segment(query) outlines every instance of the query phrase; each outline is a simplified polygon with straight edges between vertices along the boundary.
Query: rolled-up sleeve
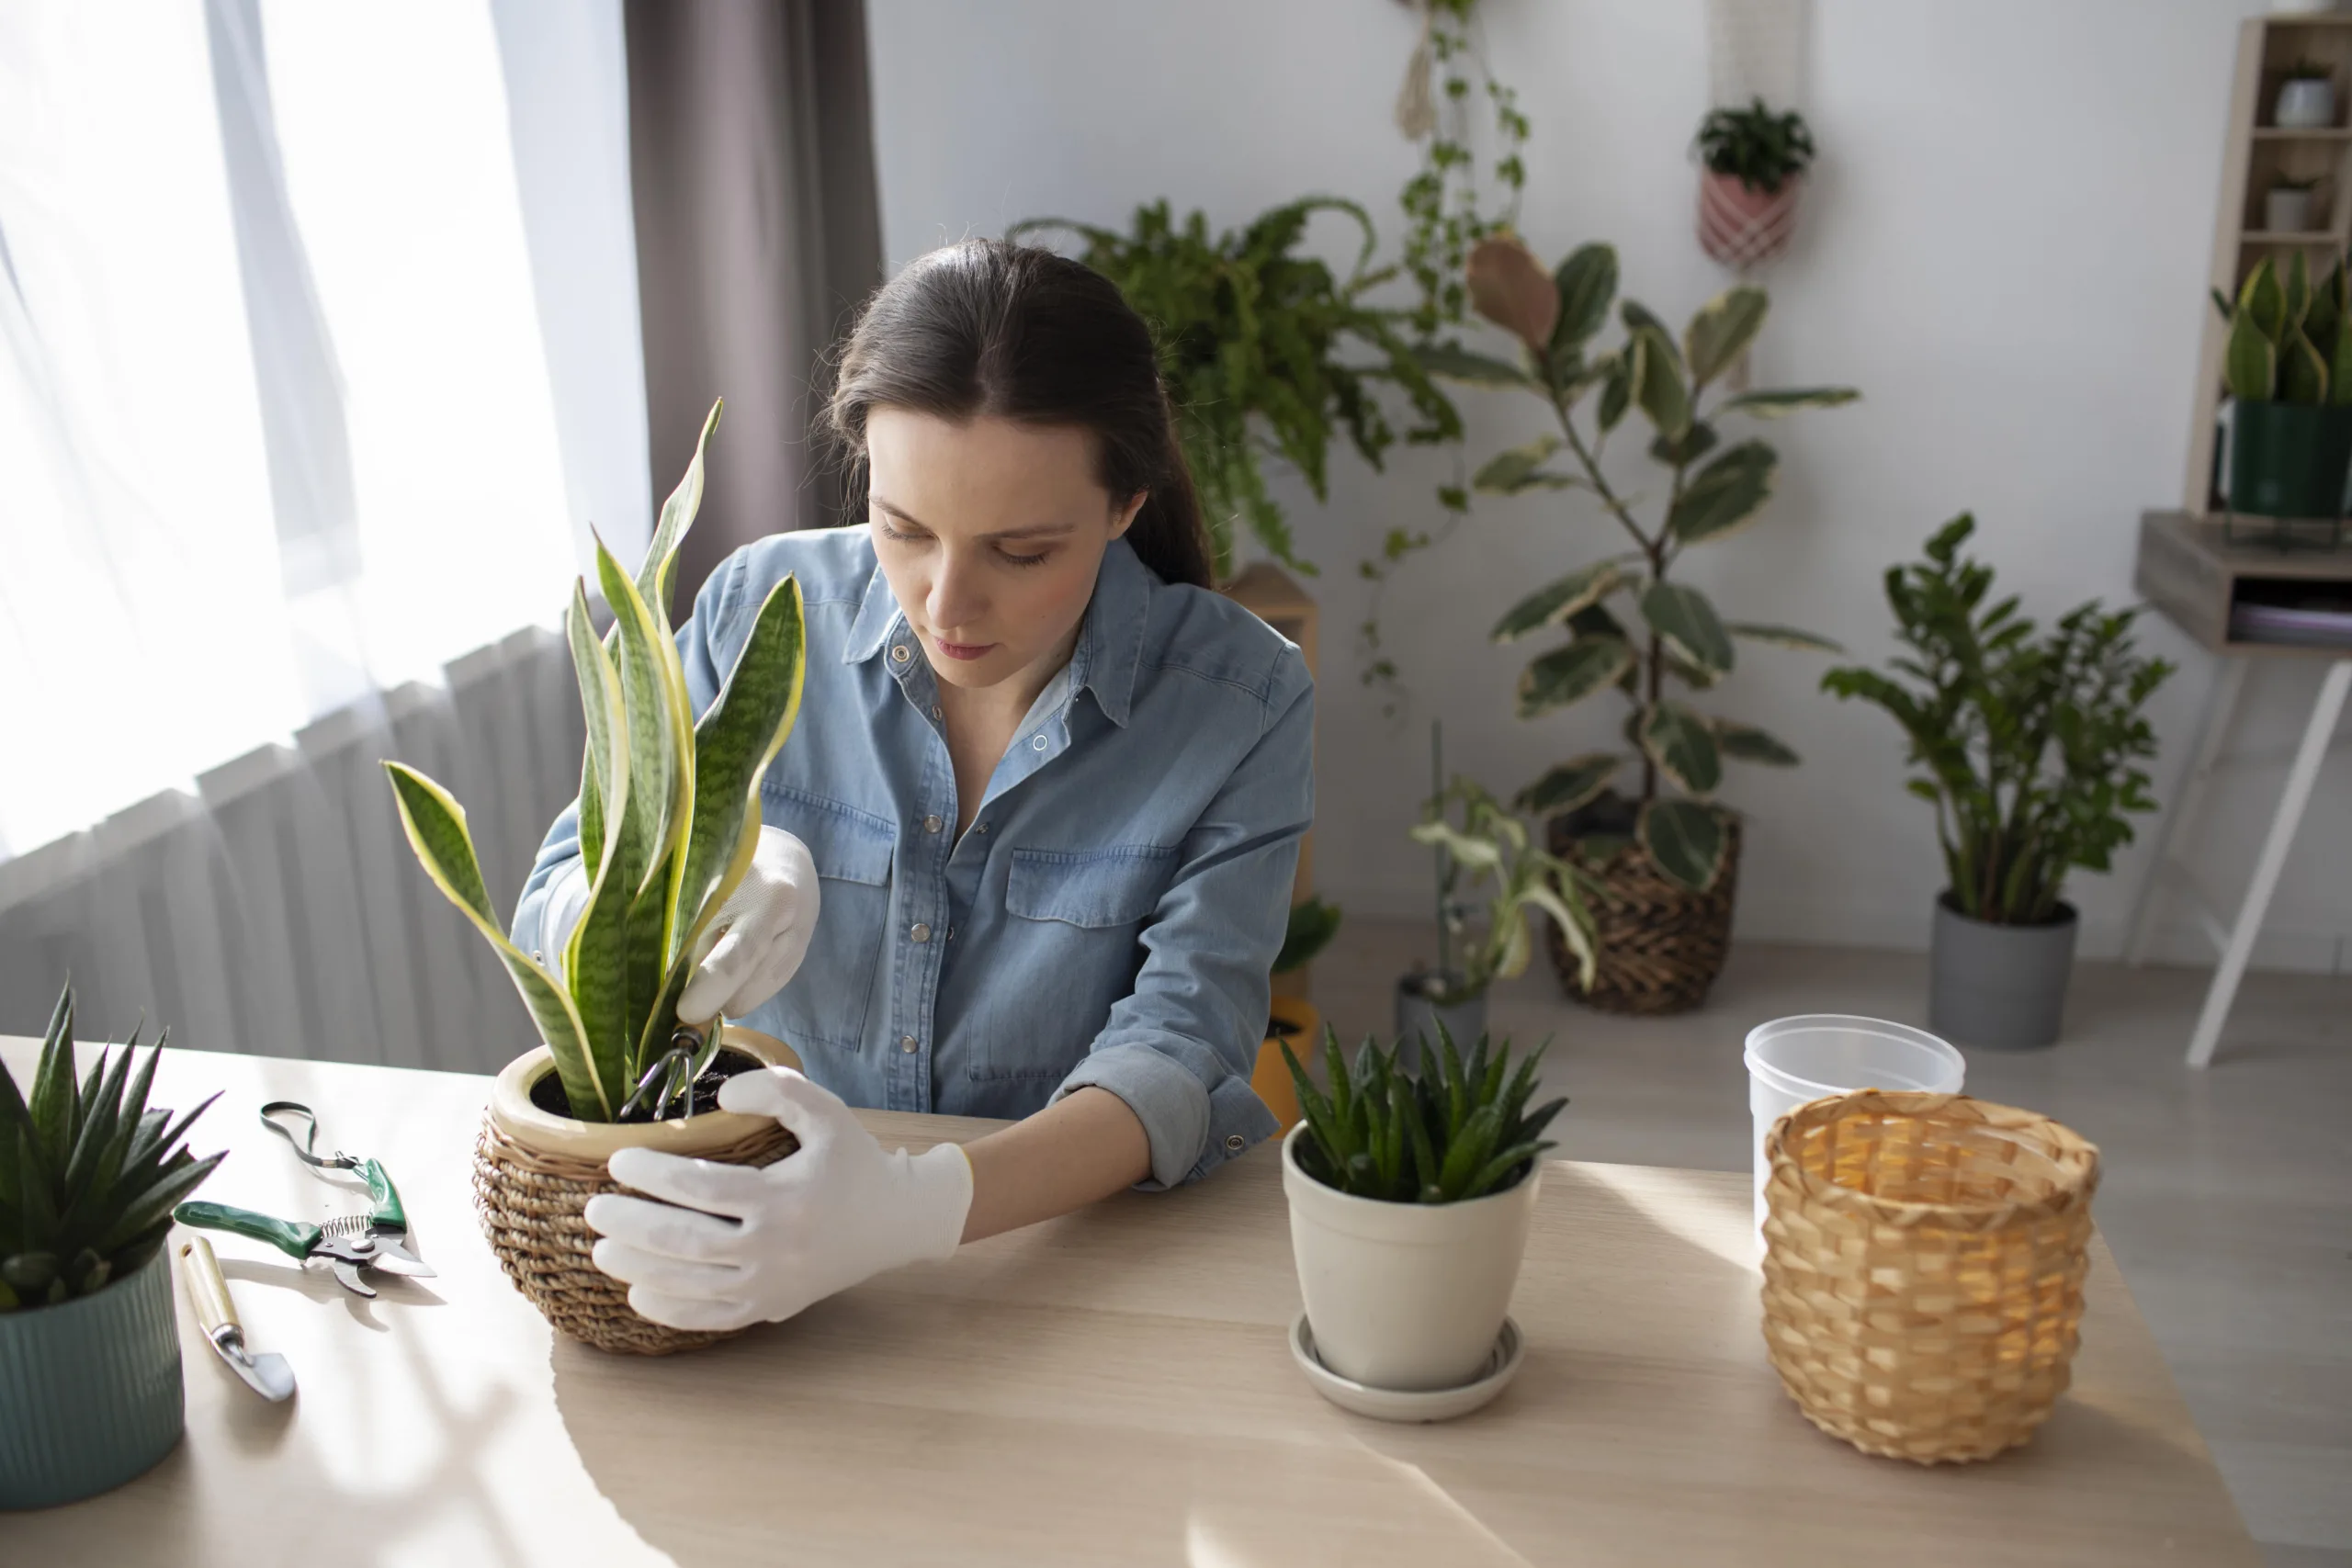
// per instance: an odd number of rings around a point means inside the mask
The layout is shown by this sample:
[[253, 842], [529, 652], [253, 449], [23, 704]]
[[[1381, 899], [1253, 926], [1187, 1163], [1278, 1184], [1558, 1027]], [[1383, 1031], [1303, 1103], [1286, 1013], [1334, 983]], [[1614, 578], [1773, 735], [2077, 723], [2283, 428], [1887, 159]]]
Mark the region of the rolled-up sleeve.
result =
[[1114, 1005], [1089, 1054], [1058, 1085], [1056, 1100], [1090, 1085], [1117, 1094], [1143, 1123], [1150, 1145], [1151, 1179], [1139, 1185], [1155, 1190], [1193, 1180], [1276, 1132], [1278, 1123], [1250, 1084], [1271, 1000], [1270, 969], [1283, 939], [1301, 839], [1313, 818], [1312, 684], [1297, 649], [1285, 646], [1269, 687], [1262, 732], [1182, 842], [1177, 873], [1139, 936], [1146, 954], [1131, 994]]

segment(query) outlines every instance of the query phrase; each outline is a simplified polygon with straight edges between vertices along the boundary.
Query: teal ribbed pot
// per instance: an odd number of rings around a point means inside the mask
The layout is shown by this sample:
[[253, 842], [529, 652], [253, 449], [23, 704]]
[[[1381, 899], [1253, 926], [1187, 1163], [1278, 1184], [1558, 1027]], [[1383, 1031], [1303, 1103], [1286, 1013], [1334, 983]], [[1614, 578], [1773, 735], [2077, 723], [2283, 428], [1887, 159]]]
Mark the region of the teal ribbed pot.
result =
[[120, 1485], [158, 1463], [176, 1443], [184, 1425], [182, 1372], [168, 1247], [127, 1279], [98, 1292], [55, 1306], [0, 1313], [0, 1509], [38, 1508], [69, 1502]]

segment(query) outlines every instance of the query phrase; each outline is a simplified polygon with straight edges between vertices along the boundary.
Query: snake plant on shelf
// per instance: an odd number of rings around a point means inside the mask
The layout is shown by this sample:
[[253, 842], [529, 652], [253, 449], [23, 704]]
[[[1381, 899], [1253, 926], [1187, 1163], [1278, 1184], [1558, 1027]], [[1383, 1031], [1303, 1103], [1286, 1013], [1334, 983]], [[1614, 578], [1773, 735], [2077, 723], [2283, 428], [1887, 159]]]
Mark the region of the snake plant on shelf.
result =
[[[1717, 424], [1734, 416], [1764, 419], [1854, 401], [1854, 390], [1835, 387], [1749, 390], [1705, 401], [1739, 362], [1766, 320], [1766, 293], [1740, 284], [1698, 309], [1677, 342], [1658, 318], [1630, 298], [1618, 306], [1625, 338], [1606, 351], [1594, 344], [1616, 301], [1619, 262], [1611, 245], [1585, 244], [1549, 275], [1517, 238], [1487, 239], [1471, 254], [1466, 279], [1475, 309], [1521, 340], [1511, 362], [1447, 344], [1420, 351], [1431, 374], [1475, 385], [1518, 389], [1542, 400], [1559, 430], [1495, 456], [1475, 475], [1475, 489], [1490, 495], [1579, 490], [1624, 533], [1632, 547], [1581, 565], [1530, 594], [1503, 615], [1491, 634], [1500, 643], [1557, 629], [1567, 640], [1533, 659], [1520, 677], [1517, 705], [1523, 719], [1557, 712], [1613, 685], [1632, 705], [1625, 729], [1642, 765], [1637, 795], [1624, 803], [1636, 840], [1661, 874], [1694, 892], [1714, 886], [1731, 843], [1725, 810], [1713, 802], [1726, 758], [1784, 766], [1799, 761], [1790, 748], [1757, 727], [1700, 711], [1669, 692], [1668, 682], [1695, 694], [1715, 687], [1735, 667], [1735, 637], [1797, 649], [1839, 651], [1829, 640], [1784, 626], [1724, 621], [1699, 590], [1669, 579], [1683, 552], [1749, 524], [1768, 503], [1779, 459], [1772, 446], [1752, 437], [1725, 445]], [[1615, 751], [1581, 753], [1552, 768], [1518, 795], [1520, 807], [1547, 818], [1600, 801], [1626, 759]], [[1661, 468], [1662, 516], [1647, 525], [1601, 465], [1607, 438], [1635, 410], [1654, 430], [1647, 453]], [[1564, 452], [1573, 470], [1548, 466]]]
[[768, 593], [732, 673], [699, 722], [692, 710], [668, 609], [678, 548], [700, 505], [706, 446], [720, 413], [714, 404], [684, 479], [664, 504], [643, 565], [633, 580], [598, 539], [595, 567], [616, 625], [601, 642], [594, 632], [583, 585], [576, 582], [565, 622], [587, 733], [579, 802], [580, 844], [592, 891], [563, 951], [560, 976], [512, 942], [492, 909], [460, 805], [440, 785], [406, 764], [386, 761], [406, 835], [429, 877], [482, 932], [513, 978], [552, 1055], [572, 1117], [590, 1122], [650, 1119], [686, 1095], [718, 1048], [718, 1028], [682, 1038], [675, 1007], [718, 910], [747, 873], [761, 828], [756, 792], [795, 724], [803, 690], [805, 642], [801, 591], [788, 576]]

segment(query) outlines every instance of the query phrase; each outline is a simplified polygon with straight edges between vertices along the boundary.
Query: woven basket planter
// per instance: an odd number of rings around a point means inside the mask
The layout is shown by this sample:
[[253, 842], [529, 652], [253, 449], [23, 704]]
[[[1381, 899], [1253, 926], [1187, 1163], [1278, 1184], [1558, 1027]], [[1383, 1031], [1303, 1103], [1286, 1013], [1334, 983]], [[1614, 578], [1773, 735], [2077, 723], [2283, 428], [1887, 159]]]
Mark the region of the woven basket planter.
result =
[[1815, 1100], [1790, 1112], [1768, 1134], [1763, 1314], [1769, 1355], [1787, 1391], [1813, 1424], [1868, 1452], [1928, 1464], [1985, 1460], [2029, 1439], [2067, 1386], [2078, 1337], [2098, 1162], [2098, 1150], [2064, 1126], [2033, 1112], [1959, 1096], [1868, 1090]]
[[[620, 1147], [641, 1146], [730, 1164], [766, 1166], [798, 1147], [792, 1134], [771, 1118], [722, 1111], [654, 1123], [591, 1123], [554, 1115], [530, 1102], [531, 1087], [554, 1069], [544, 1045], [510, 1064], [498, 1079], [476, 1143], [472, 1181], [478, 1222], [507, 1276], [560, 1332], [603, 1350], [660, 1356], [712, 1344], [733, 1334], [678, 1330], [642, 1318], [628, 1304], [628, 1286], [599, 1270], [592, 1260], [595, 1235], [582, 1216], [587, 1201], [599, 1193], [630, 1191], [609, 1178], [605, 1162]], [[729, 1027], [722, 1045], [771, 1065], [798, 1066], [790, 1048], [756, 1032]]]
[[[1730, 820], [1724, 868], [1710, 890], [1697, 894], [1664, 876], [1637, 844], [1630, 843], [1604, 862], [1583, 856], [1578, 862], [1600, 881], [1605, 894], [1590, 901], [1596, 930], [1597, 965], [1593, 986], [1589, 992], [1579, 985], [1579, 967], [1555, 925], [1545, 920], [1546, 940], [1565, 993], [1570, 999], [1606, 1012], [1644, 1016], [1688, 1011], [1702, 1004], [1728, 953], [1741, 842], [1739, 822]], [[1576, 836], [1571, 817], [1554, 818], [1549, 831], [1551, 852], [1565, 858], [1573, 853]]]

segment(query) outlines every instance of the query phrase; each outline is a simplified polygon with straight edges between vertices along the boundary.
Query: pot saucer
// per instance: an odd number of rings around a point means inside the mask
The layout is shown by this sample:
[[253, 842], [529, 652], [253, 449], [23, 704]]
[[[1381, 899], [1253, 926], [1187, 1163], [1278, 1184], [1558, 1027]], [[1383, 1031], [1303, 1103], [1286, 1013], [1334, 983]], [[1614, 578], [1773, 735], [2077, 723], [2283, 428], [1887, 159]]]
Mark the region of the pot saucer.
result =
[[1524, 1359], [1525, 1343], [1517, 1324], [1507, 1315], [1492, 1351], [1472, 1382], [1452, 1388], [1412, 1392], [1380, 1389], [1339, 1376], [1318, 1359], [1306, 1315], [1302, 1312], [1289, 1333], [1291, 1355], [1317, 1391], [1340, 1407], [1373, 1418], [1394, 1422], [1432, 1422], [1453, 1418], [1475, 1411], [1493, 1400], [1514, 1379]]

